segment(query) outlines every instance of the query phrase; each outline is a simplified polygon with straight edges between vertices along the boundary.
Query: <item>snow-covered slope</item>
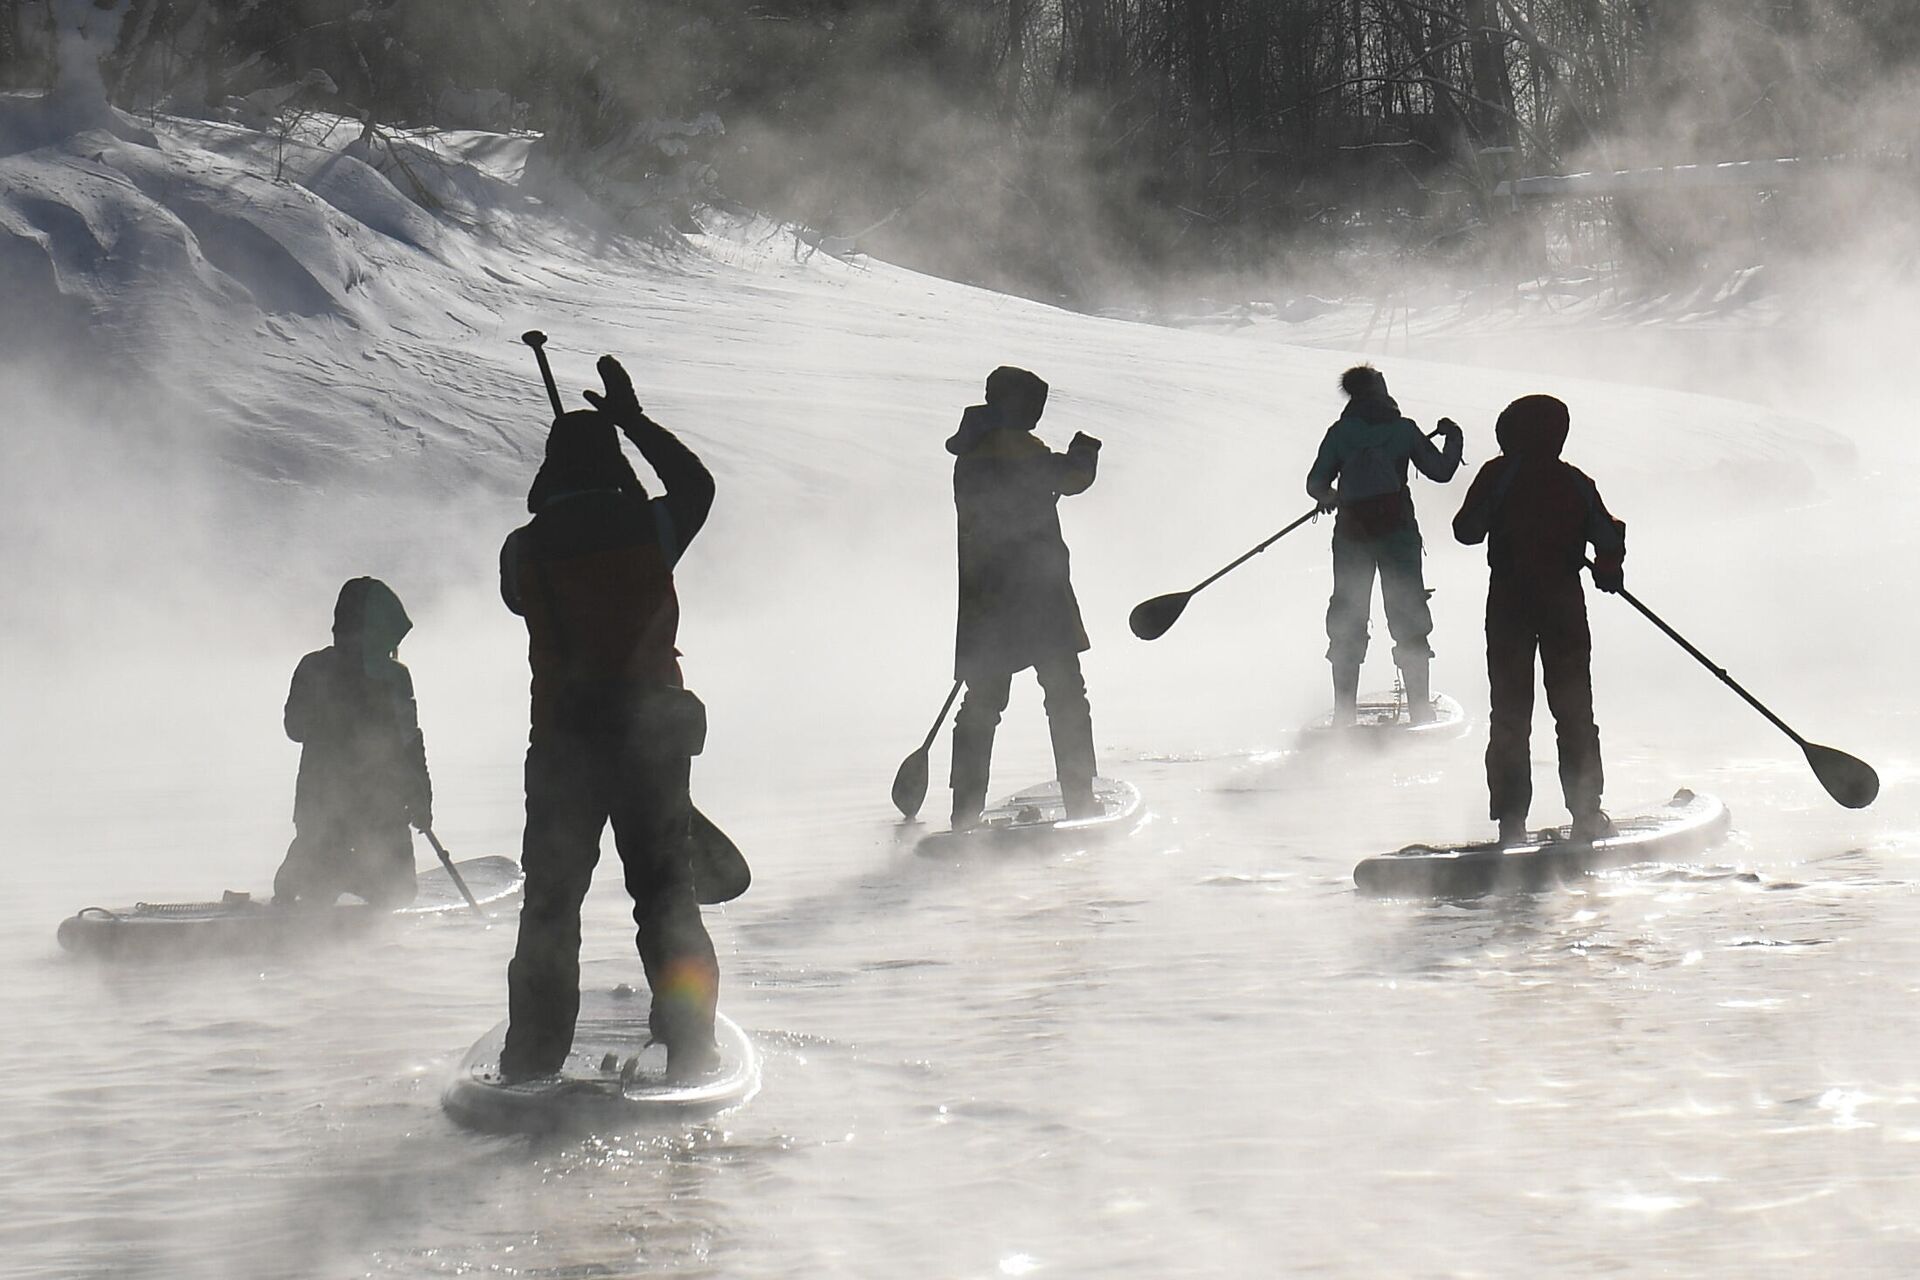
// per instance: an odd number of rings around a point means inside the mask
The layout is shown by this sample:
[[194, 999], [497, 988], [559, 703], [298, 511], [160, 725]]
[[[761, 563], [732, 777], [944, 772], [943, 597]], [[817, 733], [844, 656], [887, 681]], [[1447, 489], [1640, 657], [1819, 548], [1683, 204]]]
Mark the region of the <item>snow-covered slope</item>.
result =
[[[549, 330], [575, 381], [603, 347], [630, 354], [653, 401], [708, 437], [722, 466], [796, 498], [868, 466], [924, 471], [928, 444], [995, 362], [1027, 361], [1056, 383], [1060, 418], [1102, 419], [1107, 433], [1147, 451], [1189, 454], [1247, 433], [1279, 441], [1277, 488], [1292, 490], [1293, 460], [1336, 407], [1327, 381], [1340, 356], [1078, 317], [872, 263], [798, 256], [792, 239], [771, 226], [718, 220], [712, 233], [669, 248], [646, 245], [508, 183], [524, 169], [524, 141], [463, 133], [440, 145], [367, 149], [350, 124], [287, 142], [237, 126], [165, 119], [65, 134], [34, 98], [0, 99], [0, 251], [7, 287], [5, 321], [18, 350], [44, 338], [89, 366], [183, 395], [223, 453], [258, 478], [375, 483], [354, 469], [375, 464], [406, 471], [405, 488], [448, 491], [478, 479], [505, 489], [520, 483], [541, 435], [540, 399], [516, 334], [535, 323]], [[1604, 420], [1590, 411], [1575, 442], [1615, 475], [1718, 469], [1783, 487], [1806, 482], [1809, 467], [1845, 449], [1822, 430], [1707, 398], [1612, 392]], [[1390, 371], [1410, 410], [1480, 424], [1531, 380], [1403, 366]], [[1583, 387], [1557, 387], [1581, 413]], [[862, 460], [820, 456], [845, 447]]]

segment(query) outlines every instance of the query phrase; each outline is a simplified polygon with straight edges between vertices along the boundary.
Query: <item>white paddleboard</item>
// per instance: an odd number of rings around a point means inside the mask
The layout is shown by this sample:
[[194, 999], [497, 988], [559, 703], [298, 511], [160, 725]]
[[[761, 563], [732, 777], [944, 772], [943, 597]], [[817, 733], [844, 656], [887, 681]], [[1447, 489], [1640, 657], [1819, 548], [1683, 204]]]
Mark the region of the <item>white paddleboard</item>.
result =
[[1140, 795], [1131, 783], [1100, 776], [1093, 781], [1094, 797], [1101, 811], [1095, 816], [1068, 818], [1058, 781], [1035, 785], [992, 804], [983, 813], [979, 825], [966, 829], [932, 833], [922, 838], [915, 847], [921, 854], [940, 855], [1015, 845], [1101, 838], [1135, 829], [1143, 817]]
[[742, 1104], [757, 1092], [760, 1081], [760, 1058], [748, 1035], [723, 1014], [716, 1018], [715, 1032], [721, 1060], [716, 1070], [690, 1083], [666, 1080], [666, 1047], [650, 1041], [648, 992], [622, 985], [611, 990], [583, 990], [572, 1050], [560, 1072], [509, 1084], [499, 1075], [499, 1060], [508, 1027], [504, 1020], [473, 1045], [442, 1094], [442, 1106], [457, 1123], [486, 1132], [545, 1133], [602, 1129], [695, 1119]]
[[1458, 700], [1442, 693], [1431, 696], [1432, 718], [1420, 724], [1413, 724], [1405, 696], [1397, 690], [1370, 692], [1358, 701], [1353, 725], [1335, 729], [1331, 711], [1300, 730], [1304, 746], [1343, 741], [1378, 745], [1401, 740], [1441, 740], [1462, 736], [1472, 725]]
[[[254, 952], [357, 933], [386, 918], [470, 915], [470, 910], [442, 866], [437, 864], [416, 876], [416, 896], [408, 906], [379, 910], [350, 897], [329, 906], [279, 907], [246, 893], [227, 893], [218, 901], [158, 903], [144, 902], [117, 908], [88, 907], [62, 922], [56, 935], [61, 946], [70, 951], [97, 956], [118, 957]], [[493, 856], [458, 861], [455, 865], [482, 908], [509, 901], [520, 893], [525, 876], [513, 858]]]
[[1438, 846], [1414, 845], [1363, 860], [1353, 871], [1357, 887], [1365, 894], [1387, 897], [1467, 897], [1502, 891], [1525, 891], [1551, 887], [1603, 868], [1682, 859], [1719, 844], [1730, 828], [1730, 813], [1718, 798], [1682, 789], [1666, 804], [1641, 815], [1614, 819], [1619, 834], [1588, 843], [1573, 841], [1568, 827], [1549, 828], [1530, 833], [1526, 842], [1505, 846], [1492, 841]]

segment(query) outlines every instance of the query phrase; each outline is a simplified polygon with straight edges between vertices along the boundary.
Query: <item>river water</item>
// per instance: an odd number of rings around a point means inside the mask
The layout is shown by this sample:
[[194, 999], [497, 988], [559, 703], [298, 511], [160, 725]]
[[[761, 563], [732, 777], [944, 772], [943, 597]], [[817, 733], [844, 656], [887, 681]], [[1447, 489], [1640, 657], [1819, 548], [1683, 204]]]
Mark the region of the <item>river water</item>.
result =
[[[288, 956], [136, 966], [74, 962], [52, 946], [53, 923], [104, 883], [136, 896], [265, 884], [274, 860], [192, 852], [275, 846], [286, 769], [259, 763], [202, 786], [130, 785], [110, 807], [59, 785], [9, 788], [16, 833], [49, 854], [4, 919], [10, 1069], [0, 1083], [8, 1155], [0, 1174], [0, 1273], [23, 1276], [975, 1276], [1727, 1274], [1908, 1274], [1920, 1254], [1919, 1047], [1920, 821], [1912, 796], [1914, 713], [1864, 699], [1828, 720], [1879, 746], [1889, 792], [1869, 818], [1828, 805], [1794, 757], [1733, 711], [1715, 756], [1674, 745], [1639, 715], [1608, 739], [1615, 809], [1662, 798], [1678, 781], [1712, 787], [1731, 802], [1737, 835], [1699, 868], [1623, 874], [1567, 891], [1462, 905], [1365, 901], [1350, 886], [1355, 859], [1433, 830], [1438, 799], [1452, 837], [1476, 833], [1479, 735], [1388, 756], [1300, 756], [1279, 732], [1220, 752], [1109, 748], [1107, 768], [1139, 783], [1154, 816], [1138, 834], [1110, 844], [955, 863], [922, 858], [885, 808], [892, 742], [727, 789], [721, 814], [759, 864], [755, 890], [710, 916], [726, 972], [723, 1002], [764, 1054], [764, 1090], [744, 1109], [698, 1126], [546, 1142], [480, 1137], [456, 1129], [437, 1108], [437, 1092], [465, 1046], [500, 1016], [512, 927], [453, 920], [397, 926], [371, 940]], [[440, 765], [442, 813], [464, 812], [457, 854], [513, 851], [515, 774]], [[588, 982], [635, 981], [618, 879], [605, 867], [587, 908]], [[1002, 777], [1043, 776], [1042, 737], [1026, 722], [1004, 747]], [[210, 828], [204, 815], [238, 795], [260, 796], [258, 830]], [[1729, 763], [1676, 773], [1679, 755]]]

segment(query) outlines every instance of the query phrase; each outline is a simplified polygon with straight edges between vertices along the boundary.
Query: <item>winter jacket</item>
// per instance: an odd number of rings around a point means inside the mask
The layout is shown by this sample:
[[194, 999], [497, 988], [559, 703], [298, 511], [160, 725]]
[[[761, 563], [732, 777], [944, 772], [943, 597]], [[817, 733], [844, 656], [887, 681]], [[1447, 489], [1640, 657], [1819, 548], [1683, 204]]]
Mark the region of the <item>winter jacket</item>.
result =
[[1558, 457], [1567, 437], [1566, 424], [1503, 423], [1497, 434], [1504, 453], [1481, 466], [1452, 525], [1457, 541], [1471, 545], [1486, 540], [1494, 587], [1538, 591], [1564, 585], [1577, 578], [1589, 544], [1593, 547], [1598, 580], [1619, 579], [1625, 554], [1625, 525], [1607, 510], [1592, 479]]
[[1461, 437], [1451, 436], [1444, 451], [1433, 444], [1412, 421], [1401, 416], [1396, 403], [1387, 396], [1351, 399], [1341, 417], [1328, 429], [1305, 482], [1308, 493], [1319, 503], [1337, 500], [1336, 534], [1373, 538], [1416, 525], [1407, 477], [1409, 461], [1432, 480], [1443, 483], [1451, 479], [1461, 462]]
[[359, 577], [344, 584], [335, 607], [332, 646], [304, 656], [294, 673], [284, 713], [285, 733], [303, 747], [296, 787], [295, 826], [313, 830], [348, 818], [366, 826], [412, 822], [423, 827], [431, 823], [431, 790], [410, 673], [393, 655], [412, 625], [397, 597], [382, 581]]
[[959, 590], [955, 674], [962, 681], [1022, 670], [1051, 655], [1082, 652], [1090, 647], [1070, 578], [1070, 559], [1057, 514], [1058, 497], [1084, 492], [1095, 480], [1099, 444], [1079, 436], [1064, 454], [1054, 452], [1001, 408], [984, 403], [966, 408], [959, 429], [945, 444], [955, 460], [953, 482], [957, 513]]
[[533, 730], [606, 728], [635, 713], [649, 690], [682, 685], [676, 636], [679, 613], [672, 568], [706, 521], [716, 491], [711, 475], [691, 450], [644, 415], [627, 429], [666, 486], [666, 496], [650, 500], [627, 468], [624, 476], [602, 476], [608, 487], [572, 488], [572, 483], [593, 484], [597, 479], [585, 473], [558, 485], [550, 482], [564, 468], [545, 466], [529, 501], [539, 505], [533, 520], [510, 535], [502, 547], [500, 564], [502, 600], [528, 624]]

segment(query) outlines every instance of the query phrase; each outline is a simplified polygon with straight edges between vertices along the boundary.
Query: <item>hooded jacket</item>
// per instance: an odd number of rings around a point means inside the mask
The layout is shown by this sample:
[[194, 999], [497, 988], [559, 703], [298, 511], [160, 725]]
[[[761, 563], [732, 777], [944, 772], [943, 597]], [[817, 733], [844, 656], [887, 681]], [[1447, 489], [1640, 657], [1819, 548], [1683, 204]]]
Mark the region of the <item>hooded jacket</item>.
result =
[[1461, 462], [1460, 437], [1452, 437], [1444, 451], [1427, 438], [1415, 423], [1401, 415], [1395, 400], [1383, 394], [1352, 397], [1341, 416], [1327, 431], [1306, 481], [1307, 491], [1318, 503], [1338, 499], [1337, 531], [1349, 535], [1372, 536], [1416, 525], [1407, 479], [1409, 462], [1430, 478], [1441, 483], [1451, 480]]
[[612, 414], [577, 410], [558, 419], [549, 437], [546, 457], [527, 498], [535, 518], [507, 538], [501, 553], [501, 590], [506, 605], [527, 621], [534, 730], [536, 736], [555, 729], [587, 730], [619, 726], [635, 713], [648, 690], [682, 685], [676, 642], [679, 611], [672, 570], [683, 550], [704, 525], [715, 494], [714, 480], [696, 455], [667, 430], [640, 413], [619, 423], [666, 485], [665, 497], [650, 500], [621, 451]]
[[1050, 657], [1083, 651], [1090, 647], [1071, 582], [1069, 553], [1058, 518], [1057, 499], [1086, 491], [1096, 477], [1098, 445], [1081, 437], [1064, 453], [1054, 452], [1032, 434], [1047, 385], [1027, 371], [1007, 369], [988, 381], [992, 402], [968, 407], [946, 448], [955, 458], [953, 478], [958, 531], [958, 599], [955, 676], [962, 681], [1022, 670]]
[[410, 673], [394, 656], [412, 625], [395, 593], [380, 580], [361, 576], [344, 584], [335, 603], [332, 646], [304, 656], [294, 674], [283, 716], [287, 737], [303, 745], [293, 815], [299, 828], [348, 821], [361, 825], [404, 825], [411, 817], [423, 825], [430, 820], [431, 790]]
[[1569, 417], [1565, 404], [1550, 396], [1530, 396], [1514, 402], [1501, 414], [1495, 433], [1503, 453], [1481, 466], [1452, 525], [1456, 537], [1462, 544], [1488, 543], [1488, 561], [1496, 587], [1508, 584], [1532, 591], [1576, 582], [1590, 544], [1600, 575], [1619, 574], [1625, 555], [1625, 525], [1607, 510], [1592, 479], [1558, 457], [1569, 435]]

